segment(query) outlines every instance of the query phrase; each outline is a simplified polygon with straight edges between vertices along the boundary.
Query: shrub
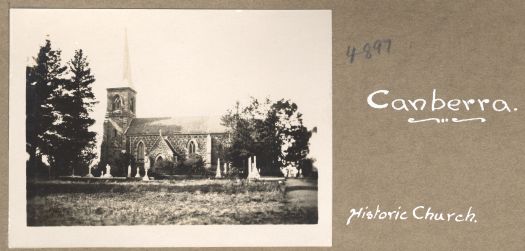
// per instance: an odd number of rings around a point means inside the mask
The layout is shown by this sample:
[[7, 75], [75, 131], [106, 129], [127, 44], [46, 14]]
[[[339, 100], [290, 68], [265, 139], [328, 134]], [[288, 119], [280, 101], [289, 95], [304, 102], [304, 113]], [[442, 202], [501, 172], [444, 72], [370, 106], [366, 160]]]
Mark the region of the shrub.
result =
[[240, 168], [236, 166], [230, 166], [227, 174], [224, 175], [229, 178], [234, 178], [243, 179], [247, 177], [247, 169], [246, 167], [242, 167]]
[[27, 176], [25, 176], [29, 179], [38, 179], [47, 178], [50, 176], [49, 169], [50, 168], [47, 164], [43, 162], [41, 158], [35, 158], [26, 161], [26, 170]]
[[174, 169], [176, 164], [173, 161], [169, 160], [158, 160], [156, 164], [156, 168], [167, 169]]
[[196, 154], [190, 154], [186, 157], [188, 158], [182, 162], [181, 169], [182, 170], [184, 174], [191, 175], [204, 175], [206, 174], [205, 163], [201, 156]]
[[106, 162], [101, 161], [97, 163], [91, 171], [92, 175], [96, 177], [98, 177], [100, 176], [102, 171], [106, 172], [105, 171], [105, 168]]
[[177, 163], [173, 162], [175, 161], [167, 160], [160, 160], [155, 163], [155, 167], [152, 172], [151, 171], [152, 176], [156, 176], [157, 174], [162, 175], [172, 175], [176, 174], [176, 169]]
[[314, 160], [311, 158], [305, 158], [307, 159], [302, 159], [299, 163], [299, 167], [298, 169], [302, 170], [302, 173], [304, 177], [311, 177], [313, 174], [313, 166]]

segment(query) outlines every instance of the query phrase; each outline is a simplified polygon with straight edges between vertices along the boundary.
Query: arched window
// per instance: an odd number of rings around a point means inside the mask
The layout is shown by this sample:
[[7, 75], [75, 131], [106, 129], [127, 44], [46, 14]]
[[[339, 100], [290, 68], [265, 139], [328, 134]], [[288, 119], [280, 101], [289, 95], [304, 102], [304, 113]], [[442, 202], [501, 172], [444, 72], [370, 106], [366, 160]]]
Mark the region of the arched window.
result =
[[118, 95], [117, 94], [113, 100], [112, 107], [113, 112], [115, 110], [119, 110], [121, 107], [122, 101], [120, 96]]
[[196, 147], [194, 142], [192, 141], [191, 140], [188, 146], [188, 150], [190, 154], [192, 154], [196, 152]]
[[142, 162], [144, 159], [145, 152], [144, 151], [144, 144], [143, 142], [139, 142], [138, 146], [137, 147], [137, 161]]

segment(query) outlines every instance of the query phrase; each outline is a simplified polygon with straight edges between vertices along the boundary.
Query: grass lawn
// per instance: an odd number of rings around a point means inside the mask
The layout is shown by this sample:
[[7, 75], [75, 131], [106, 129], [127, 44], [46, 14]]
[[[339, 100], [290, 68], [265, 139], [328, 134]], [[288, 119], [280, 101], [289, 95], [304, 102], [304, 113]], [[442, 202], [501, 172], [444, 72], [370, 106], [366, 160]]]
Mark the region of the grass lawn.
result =
[[277, 182], [254, 183], [238, 182], [227, 180], [192, 180], [194, 181], [174, 182], [168, 181], [144, 183], [140, 182], [109, 183], [91, 182], [70, 182], [58, 181], [34, 183], [28, 186], [28, 226], [35, 226], [107, 225], [140, 225], [193, 224], [203, 225], [208, 224], [313, 224], [317, 223], [317, 208], [307, 207], [286, 200], [283, 191]]

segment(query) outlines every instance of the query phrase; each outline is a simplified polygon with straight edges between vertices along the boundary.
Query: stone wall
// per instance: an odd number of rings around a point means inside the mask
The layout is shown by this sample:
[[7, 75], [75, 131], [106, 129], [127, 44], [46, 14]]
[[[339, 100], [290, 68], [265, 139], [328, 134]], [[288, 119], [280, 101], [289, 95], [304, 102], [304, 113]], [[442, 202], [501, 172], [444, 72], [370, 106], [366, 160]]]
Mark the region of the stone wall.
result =
[[[121, 151], [126, 150], [126, 138], [121, 127], [117, 128], [107, 119], [106, 119], [103, 126], [104, 127], [103, 136], [101, 151], [101, 160], [111, 164], [115, 161]], [[122, 125], [125, 126], [129, 125], [130, 119], [119, 118], [116, 122], [112, 119], [113, 121]]]
[[148, 156], [149, 156], [149, 154], [159, 142], [161, 139], [159, 135], [143, 135], [139, 136], [130, 136], [128, 137], [129, 145], [129, 150], [132, 155], [136, 160], [138, 155], [137, 150], [139, 142], [143, 142], [145, 147], [145, 151]]
[[171, 144], [176, 150], [178, 152], [184, 152], [188, 156], [189, 152], [188, 146], [191, 140], [196, 144], [196, 153], [206, 159], [206, 140], [207, 134], [174, 134], [167, 136], [168, 140]]
[[[210, 164], [211, 168], [216, 168], [217, 158], [223, 159], [224, 154], [224, 150], [229, 144], [229, 138], [227, 134], [221, 133], [219, 134], [210, 134], [211, 138], [211, 159], [209, 159], [207, 145], [207, 140], [208, 134], [175, 134], [164, 136], [170, 143], [177, 153], [187, 155], [190, 153], [188, 147], [191, 140], [196, 144], [196, 154], [200, 155], [207, 164]], [[160, 155], [162, 155], [164, 159], [169, 159], [173, 160], [174, 155], [172, 153], [168, 145], [161, 139], [160, 135], [139, 135], [137, 136], [128, 136], [128, 143], [129, 151], [136, 159], [138, 155], [137, 150], [139, 142], [143, 142], [146, 148], [146, 154], [150, 157], [154, 159]]]
[[173, 153], [163, 138], [162, 140], [157, 141], [157, 144], [153, 146], [152, 150], [148, 153], [148, 156], [154, 160], [152, 161], [156, 161], [156, 159], [160, 156], [161, 156], [163, 160], [168, 160], [173, 161]]

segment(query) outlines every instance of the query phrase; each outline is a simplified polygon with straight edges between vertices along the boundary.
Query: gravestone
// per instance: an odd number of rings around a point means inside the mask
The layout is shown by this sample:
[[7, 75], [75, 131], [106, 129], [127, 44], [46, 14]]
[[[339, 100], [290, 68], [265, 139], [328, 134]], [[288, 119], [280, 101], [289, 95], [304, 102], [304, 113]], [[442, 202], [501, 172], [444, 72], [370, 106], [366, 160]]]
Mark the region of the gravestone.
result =
[[216, 173], [215, 178], [222, 178], [221, 172], [220, 159], [221, 158], [218, 158], [217, 165]]
[[135, 178], [140, 178], [141, 177], [139, 171], [139, 167], [137, 167], [136, 172]]
[[112, 177], [110, 170], [111, 172], [111, 168], [109, 164], [107, 164], [106, 167], [106, 173], [102, 176], [105, 178], [112, 178], [113, 176]]
[[146, 156], [144, 163], [145, 174], [143, 178], [141, 179], [144, 181], [149, 181], [148, 172], [150, 168], [150, 163], [148, 158]]
[[89, 167], [88, 168], [88, 174], [84, 177], [90, 178], [94, 177], [91, 172], [91, 169], [93, 168]]
[[[253, 167], [249, 157], [249, 170], [248, 179], [260, 179], [260, 176], [259, 171], [256, 167], [256, 164], [255, 161]], [[254, 156], [254, 160], [256, 161], [256, 156]]]
[[252, 168], [251, 164], [251, 160], [249, 156], [248, 159], [248, 178], [251, 177]]

